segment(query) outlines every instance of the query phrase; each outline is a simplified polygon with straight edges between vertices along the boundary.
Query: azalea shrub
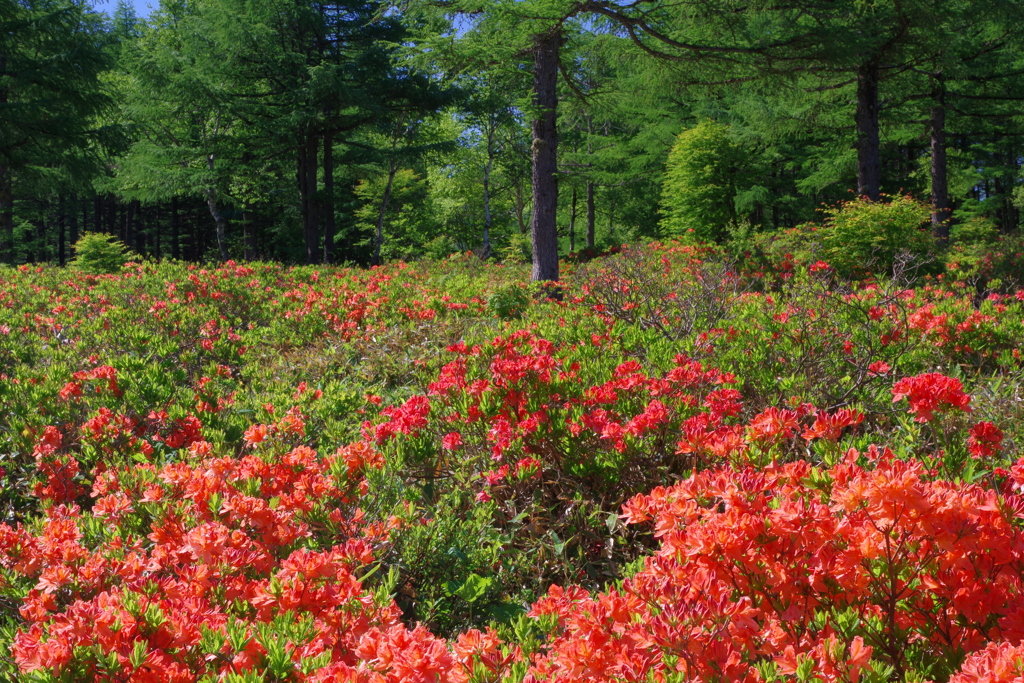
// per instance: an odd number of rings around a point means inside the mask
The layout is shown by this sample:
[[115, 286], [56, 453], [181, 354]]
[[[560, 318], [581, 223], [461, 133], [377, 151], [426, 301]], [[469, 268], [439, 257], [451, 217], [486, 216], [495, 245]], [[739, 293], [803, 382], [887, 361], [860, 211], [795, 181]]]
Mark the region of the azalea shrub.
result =
[[215, 267], [131, 262], [110, 275], [37, 266], [0, 270], [0, 612], [0, 679], [32, 681], [776, 681], [1014, 681], [1024, 673], [1022, 590], [1024, 367], [1024, 292], [980, 290], [957, 278], [849, 280], [823, 257], [779, 263], [728, 262], [711, 250], [667, 243], [625, 248], [581, 266], [570, 262], [561, 292], [522, 287], [526, 268], [481, 262], [472, 255], [365, 270], [228, 263]]

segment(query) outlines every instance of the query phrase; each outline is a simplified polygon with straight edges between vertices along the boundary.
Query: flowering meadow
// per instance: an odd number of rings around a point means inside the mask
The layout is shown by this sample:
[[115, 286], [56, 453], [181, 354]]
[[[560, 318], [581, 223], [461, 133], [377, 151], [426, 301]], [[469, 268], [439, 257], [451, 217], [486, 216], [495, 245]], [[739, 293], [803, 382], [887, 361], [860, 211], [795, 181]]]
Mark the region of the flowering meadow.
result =
[[734, 681], [999, 683], [1024, 680], [1024, 291], [983, 291], [962, 282], [903, 277], [846, 283], [826, 262], [739, 270], [694, 247], [654, 243], [573, 266], [558, 292], [528, 288], [521, 267], [486, 264], [471, 256], [364, 270], [228, 263], [218, 268], [169, 263], [130, 265], [117, 275], [92, 275], [48, 266], [0, 270], [0, 679], [23, 681], [249, 682]]

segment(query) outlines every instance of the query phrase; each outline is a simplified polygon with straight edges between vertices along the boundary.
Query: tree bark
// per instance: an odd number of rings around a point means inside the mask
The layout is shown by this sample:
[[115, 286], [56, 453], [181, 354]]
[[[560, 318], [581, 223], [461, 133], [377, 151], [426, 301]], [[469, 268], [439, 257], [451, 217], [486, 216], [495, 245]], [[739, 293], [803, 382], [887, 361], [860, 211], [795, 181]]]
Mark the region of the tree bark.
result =
[[931, 192], [932, 208], [931, 221], [934, 234], [942, 244], [947, 244], [949, 239], [951, 210], [948, 189], [948, 173], [945, 122], [946, 114], [944, 96], [945, 94], [941, 82], [935, 91], [930, 123], [931, 163]]
[[251, 206], [247, 205], [243, 211], [243, 249], [244, 247], [243, 257], [245, 261], [252, 261], [256, 259], [255, 236], [255, 214], [252, 210]]
[[318, 138], [311, 132], [306, 134], [305, 140], [300, 144], [299, 155], [299, 170], [298, 177], [300, 189], [300, 197], [302, 208], [303, 230], [306, 253], [306, 264], [313, 264], [318, 263], [320, 259], [319, 236], [319, 217], [316, 197], [317, 183], [318, 155], [319, 151]]
[[587, 230], [586, 233], [586, 245], [588, 249], [594, 249], [596, 240], [596, 218], [594, 188], [594, 182], [588, 181], [586, 187]]
[[494, 139], [495, 131], [492, 119], [488, 119], [487, 142], [487, 159], [484, 170], [483, 187], [484, 211], [484, 224], [482, 252], [481, 257], [486, 260], [490, 257], [491, 251], [490, 235], [492, 223], [490, 200], [490, 178], [492, 170], [494, 154]]
[[335, 262], [335, 240], [336, 230], [334, 171], [333, 146], [333, 133], [325, 133], [323, 143], [324, 201], [324, 231], [323, 262], [329, 264]]
[[[216, 190], [211, 187], [205, 190], [207, 204], [216, 226], [216, 234], [221, 260], [228, 261], [228, 254], [226, 246], [226, 219], [218, 208]], [[209, 154], [207, 158], [208, 167], [212, 174], [214, 168], [215, 158], [214, 154]]]
[[577, 189], [573, 185], [571, 193], [570, 218], [569, 225], [570, 253], [575, 253], [575, 226], [577, 214]]
[[114, 195], [107, 193], [104, 197], [104, 201], [107, 205], [107, 232], [112, 236], [119, 236], [118, 219], [118, 206]]
[[536, 37], [534, 52], [533, 100], [538, 111], [532, 125], [532, 182], [533, 212], [531, 222], [531, 233], [533, 252], [532, 281], [557, 281], [559, 277], [557, 219], [558, 186], [557, 181], [557, 78], [559, 66], [558, 56], [561, 39], [559, 31]]
[[[78, 194], [72, 195], [72, 208], [69, 213], [71, 218], [70, 227], [69, 246], [73, 247], [77, 242], [79, 238], [79, 230], [78, 215], [76, 209], [78, 201]], [[85, 202], [83, 202], [82, 213], [83, 229], [85, 226], [85, 221], [87, 214]], [[73, 249], [69, 249], [69, 255], [73, 256]]]
[[397, 161], [393, 160], [390, 162], [389, 173], [377, 221], [374, 253], [373, 258], [372, 265], [381, 265], [381, 249], [383, 242], [383, 227], [385, 214], [393, 187], [393, 183], [398, 167]]
[[856, 114], [858, 165], [858, 195], [866, 197], [874, 202], [880, 200], [880, 181], [881, 171], [879, 121], [879, 67], [877, 61], [872, 60], [864, 64], [857, 71], [857, 103]]
[[13, 266], [16, 262], [14, 245], [13, 186], [11, 168], [6, 164], [0, 163], [0, 251], [4, 260]]
[[66, 226], [67, 222], [66, 199], [62, 196], [58, 196], [58, 203], [57, 230], [57, 241], [58, 263], [60, 267], [66, 266]]
[[171, 212], [172, 236], [171, 253], [174, 260], [180, 260], [180, 226], [178, 205], [176, 196], [171, 198]]

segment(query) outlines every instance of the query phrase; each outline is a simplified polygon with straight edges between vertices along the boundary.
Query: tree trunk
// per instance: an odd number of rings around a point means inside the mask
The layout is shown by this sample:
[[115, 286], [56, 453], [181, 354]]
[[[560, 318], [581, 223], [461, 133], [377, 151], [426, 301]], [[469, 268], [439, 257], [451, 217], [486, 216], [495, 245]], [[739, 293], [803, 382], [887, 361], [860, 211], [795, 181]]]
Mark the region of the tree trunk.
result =
[[138, 252], [139, 250], [137, 224], [137, 213], [138, 209], [137, 202], [133, 200], [128, 202], [125, 212], [124, 237], [124, 243], [130, 248]]
[[308, 133], [299, 151], [299, 180], [302, 209], [304, 239], [306, 250], [306, 264], [313, 264], [318, 263], [320, 259], [319, 236], [319, 218], [316, 199], [318, 159], [318, 138], [312, 133]]
[[107, 205], [107, 232], [112, 236], [119, 236], [118, 219], [118, 206], [114, 195], [109, 193], [104, 196], [104, 201]]
[[174, 260], [180, 260], [180, 232], [179, 211], [178, 209], [177, 196], [171, 198], [171, 210], [172, 236], [171, 253]]
[[856, 114], [858, 165], [858, 195], [866, 197], [874, 202], [880, 200], [880, 181], [881, 171], [879, 121], [879, 67], [877, 61], [873, 60], [859, 67], [857, 75], [857, 105]]
[[586, 187], [587, 228], [586, 235], [586, 245], [588, 249], [594, 249], [596, 240], [596, 219], [594, 189], [594, 182], [588, 181]]
[[58, 263], [60, 267], [66, 266], [66, 226], [67, 220], [66, 201], [63, 196], [58, 196], [57, 223], [57, 249]]
[[[79, 238], [79, 228], [78, 217], [76, 209], [78, 201], [78, 196], [76, 194], [72, 196], [72, 208], [69, 213], [71, 218], [70, 225], [69, 245], [73, 247], [77, 242]], [[85, 221], [87, 214], [86, 204], [83, 201], [82, 227], [85, 228]], [[69, 255], [73, 257], [73, 249], [69, 249]]]
[[243, 257], [245, 261], [252, 261], [256, 259], [255, 236], [255, 214], [252, 210], [251, 206], [247, 205], [243, 211], [243, 242], [244, 250]]
[[129, 219], [128, 214], [128, 206], [120, 203], [117, 227], [118, 231], [118, 239], [125, 244], [129, 244], [128, 235], [128, 223]]
[[158, 203], [153, 206], [153, 245], [154, 255], [157, 260], [162, 259], [162, 250], [163, 246], [162, 241], [161, 216], [161, 204]]
[[334, 172], [333, 145], [333, 133], [326, 133], [323, 142], [323, 167], [325, 188], [324, 193], [324, 236], [323, 257], [324, 263], [329, 264], [335, 262], [335, 240], [336, 230]]
[[948, 190], [948, 175], [945, 122], [946, 113], [944, 99], [944, 91], [941, 82], [935, 92], [933, 106], [931, 110], [930, 132], [931, 154], [931, 192], [932, 208], [931, 221], [934, 234], [943, 245], [948, 243], [950, 232], [950, 204]]
[[571, 202], [569, 228], [570, 249], [570, 253], [575, 253], [575, 226], [577, 210], [577, 189], [573, 185], [571, 193]]
[[532, 281], [557, 281], [559, 277], [557, 221], [558, 186], [557, 181], [557, 78], [559, 66], [558, 56], [561, 39], [561, 33], [556, 31], [536, 38], [534, 53], [535, 63], [533, 85], [533, 98], [538, 114], [532, 125], [532, 183], [533, 213], [531, 221], [531, 233], [533, 253]]
[[[13, 184], [12, 179], [13, 171], [7, 163], [0, 162], [0, 257], [12, 265], [15, 265], [14, 238], [13, 197]], [[6, 88], [0, 88], [0, 107], [4, 107], [8, 102], [8, 92]], [[0, 54], [0, 74], [6, 73], [7, 67], [7, 54]]]
[[[208, 187], [205, 191], [208, 207], [216, 225], [216, 235], [221, 261], [228, 261], [228, 254], [226, 244], [226, 219], [221, 212], [217, 204], [216, 190]], [[215, 158], [213, 154], [209, 154], [207, 158], [208, 166], [209, 170], [213, 173]]]
[[488, 259], [491, 253], [491, 246], [490, 237], [492, 222], [490, 200], [490, 178], [492, 170], [494, 154], [494, 128], [493, 121], [489, 119], [487, 134], [487, 159], [484, 170], [483, 187], [484, 211], [484, 220], [483, 243], [481, 258]]
[[372, 265], [381, 265], [381, 249], [383, 241], [383, 227], [385, 214], [392, 190], [395, 176], [397, 172], [398, 164], [393, 159], [390, 163], [389, 173], [378, 217], [376, 228], [375, 246]]
[[15, 258], [14, 239], [13, 193], [12, 170], [8, 165], [0, 163], [0, 256], [13, 266], [16, 262]]

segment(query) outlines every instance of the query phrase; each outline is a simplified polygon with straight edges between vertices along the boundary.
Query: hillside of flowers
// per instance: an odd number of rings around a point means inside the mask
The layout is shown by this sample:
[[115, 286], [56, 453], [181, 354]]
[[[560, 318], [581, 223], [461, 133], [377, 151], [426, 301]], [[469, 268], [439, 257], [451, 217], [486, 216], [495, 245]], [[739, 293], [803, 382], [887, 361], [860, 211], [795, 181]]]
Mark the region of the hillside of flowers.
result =
[[453, 683], [641, 681], [994, 683], [1024, 680], [1024, 294], [912, 272], [848, 282], [826, 262], [741, 268], [692, 245], [654, 244], [571, 265], [560, 289], [527, 286], [523, 267], [484, 263], [471, 255], [363, 270], [251, 264], [131, 264], [115, 276], [36, 266], [0, 269], [0, 679], [21, 681]]

